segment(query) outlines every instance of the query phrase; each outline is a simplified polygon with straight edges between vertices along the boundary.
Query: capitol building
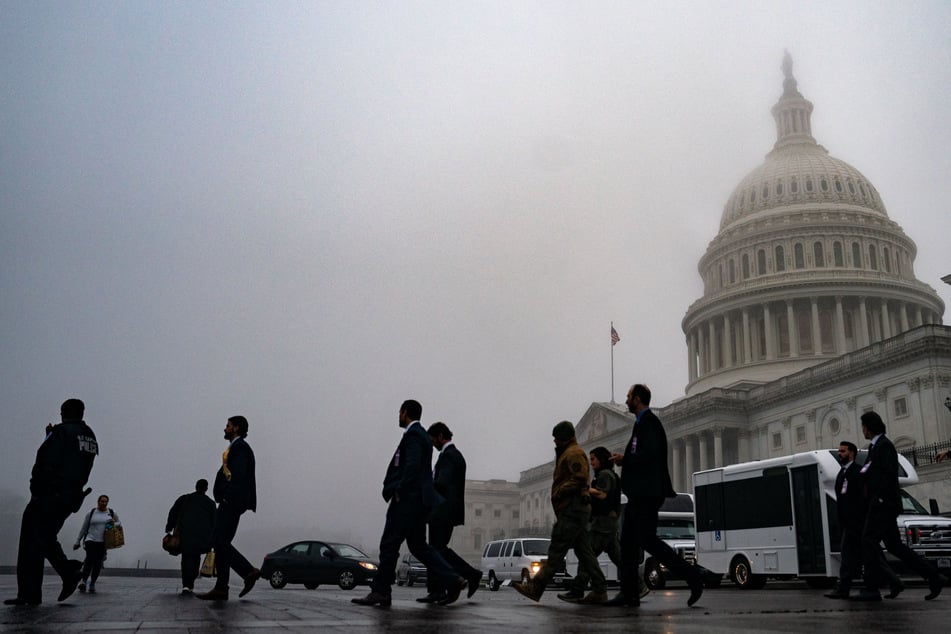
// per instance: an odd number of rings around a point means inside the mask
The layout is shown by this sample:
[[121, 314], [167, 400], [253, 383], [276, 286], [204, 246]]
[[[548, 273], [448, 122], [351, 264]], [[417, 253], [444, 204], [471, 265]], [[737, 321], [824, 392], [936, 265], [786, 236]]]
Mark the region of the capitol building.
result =
[[[943, 403], [951, 393], [951, 328], [941, 325], [945, 306], [933, 288], [915, 277], [916, 244], [889, 215], [877, 188], [855, 167], [830, 155], [812, 134], [813, 104], [800, 93], [788, 53], [783, 61], [783, 93], [771, 110], [776, 123], [776, 141], [763, 162], [740, 181], [724, 204], [718, 232], [698, 261], [704, 294], [688, 307], [682, 320], [688, 369], [684, 398], [669, 404], [652, 404], [667, 430], [671, 474], [677, 491], [692, 492], [691, 474], [698, 470], [833, 446], [846, 439], [864, 447], [858, 416], [872, 408], [881, 414], [898, 449], [908, 451], [951, 438], [951, 413]], [[484, 541], [519, 534], [547, 535], [554, 518], [549, 499], [553, 461], [523, 470], [519, 482], [468, 481], [466, 522], [452, 541], [462, 555], [477, 560]], [[587, 451], [601, 444], [615, 451], [628, 441], [633, 418], [620, 403], [592, 403], [576, 425], [579, 442]], [[926, 504], [935, 497], [943, 511], [951, 509], [950, 468], [923, 455], [918, 467], [921, 482], [910, 491]]]

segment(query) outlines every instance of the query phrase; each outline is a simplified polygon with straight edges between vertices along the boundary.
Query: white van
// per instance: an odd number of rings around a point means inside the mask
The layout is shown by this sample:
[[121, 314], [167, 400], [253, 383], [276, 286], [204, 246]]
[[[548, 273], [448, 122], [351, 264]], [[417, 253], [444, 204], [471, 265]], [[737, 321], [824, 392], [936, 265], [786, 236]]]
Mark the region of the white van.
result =
[[[533, 578], [540, 569], [542, 561], [546, 561], [550, 540], [546, 538], [525, 537], [490, 541], [484, 547], [481, 562], [482, 573], [486, 576], [487, 588], [496, 592], [505, 581], [527, 581]], [[564, 577], [564, 571], [556, 571], [556, 576]]]
[[[835, 449], [810, 451], [782, 457], [744, 463], [693, 473], [697, 526], [696, 550], [699, 564], [712, 571], [725, 574], [740, 588], [762, 588], [768, 577], [801, 577], [812, 587], [830, 587], [838, 575], [840, 530], [836, 511], [835, 480], [840, 468]], [[931, 515], [911, 496], [902, 489], [902, 513], [897, 519], [897, 527], [908, 546], [937, 566], [944, 575], [951, 569], [951, 519]], [[915, 469], [905, 457], [899, 454], [899, 485], [914, 484], [919, 480]], [[863, 465], [868, 452], [860, 451], [855, 461]]]

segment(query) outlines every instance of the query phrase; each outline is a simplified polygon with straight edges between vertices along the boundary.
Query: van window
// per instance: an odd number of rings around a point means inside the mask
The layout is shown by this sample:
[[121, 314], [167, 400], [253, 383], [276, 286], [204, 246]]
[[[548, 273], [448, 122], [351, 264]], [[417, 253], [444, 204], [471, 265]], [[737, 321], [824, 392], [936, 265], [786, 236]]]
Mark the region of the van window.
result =
[[663, 503], [659, 510], [661, 512], [694, 512], [694, 503], [689, 494], [683, 493], [678, 493], [674, 498], [665, 498]]
[[485, 557], [498, 557], [502, 546], [502, 542], [495, 541], [497, 542], [491, 542], [487, 545]]
[[514, 541], [514, 546], [512, 554], [513, 557], [520, 557], [522, 556], [522, 552], [521, 543], [516, 541], [515, 543]]
[[513, 547], [513, 542], [511, 541], [506, 541], [505, 543], [504, 550], [502, 555], [503, 557], [507, 557], [511, 556], [512, 551]]
[[550, 540], [546, 539], [523, 539], [524, 553], [526, 555], [547, 555]]

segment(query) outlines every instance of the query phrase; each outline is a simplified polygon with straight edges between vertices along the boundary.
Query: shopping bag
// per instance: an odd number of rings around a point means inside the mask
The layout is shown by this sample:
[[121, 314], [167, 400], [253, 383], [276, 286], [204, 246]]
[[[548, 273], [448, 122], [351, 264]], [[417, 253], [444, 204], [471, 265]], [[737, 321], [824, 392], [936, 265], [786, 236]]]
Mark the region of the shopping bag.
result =
[[200, 570], [200, 575], [203, 577], [212, 577], [216, 576], [215, 559], [215, 555], [214, 550], [206, 554], [203, 560]]
[[118, 548], [124, 545], [124, 531], [122, 526], [114, 524], [104, 530], [104, 542], [106, 550]]

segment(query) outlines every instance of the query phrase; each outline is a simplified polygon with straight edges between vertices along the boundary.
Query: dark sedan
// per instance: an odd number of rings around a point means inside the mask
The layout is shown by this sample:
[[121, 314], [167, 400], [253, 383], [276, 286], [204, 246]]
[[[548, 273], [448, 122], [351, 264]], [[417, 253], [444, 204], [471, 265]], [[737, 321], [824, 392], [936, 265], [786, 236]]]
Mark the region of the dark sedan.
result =
[[366, 585], [371, 581], [378, 568], [378, 562], [371, 559], [359, 549], [347, 544], [315, 541], [299, 541], [291, 544], [265, 556], [261, 569], [262, 577], [268, 579], [273, 588], [279, 589], [290, 583], [300, 583], [309, 589], [315, 589], [321, 584], [336, 584], [342, 589], [349, 590], [358, 585]]

